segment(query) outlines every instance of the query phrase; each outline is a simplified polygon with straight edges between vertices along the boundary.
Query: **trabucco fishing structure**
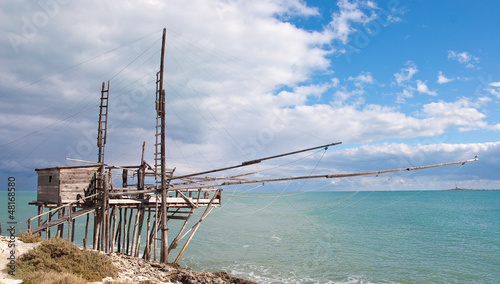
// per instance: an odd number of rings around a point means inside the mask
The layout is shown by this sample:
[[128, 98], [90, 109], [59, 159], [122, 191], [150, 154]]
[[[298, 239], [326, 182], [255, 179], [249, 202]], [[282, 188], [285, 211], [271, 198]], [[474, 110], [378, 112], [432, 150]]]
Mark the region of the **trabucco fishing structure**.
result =
[[[148, 164], [144, 157], [145, 142], [143, 144], [140, 165], [134, 166], [118, 166], [105, 164], [105, 149], [107, 134], [109, 91], [109, 82], [103, 82], [100, 100], [97, 142], [98, 152], [98, 163], [82, 161], [91, 165], [44, 168], [36, 169], [38, 175], [37, 200], [29, 204], [38, 206], [38, 215], [28, 219], [28, 230], [35, 234], [45, 233], [46, 239], [51, 237], [51, 228], [57, 227], [56, 237], [63, 237], [67, 222], [67, 239], [75, 241], [75, 223], [77, 218], [86, 216], [83, 245], [86, 250], [89, 246], [89, 232], [92, 239], [92, 248], [106, 253], [115, 252], [155, 261], [169, 262], [169, 254], [182, 242], [182, 248], [172, 262], [177, 263], [202, 222], [214, 208], [221, 207], [223, 187], [241, 184], [270, 182], [318, 178], [337, 178], [379, 174], [392, 172], [416, 170], [477, 161], [477, 157], [469, 160], [415, 167], [345, 174], [310, 175], [261, 179], [244, 178], [252, 173], [226, 177], [202, 176], [228, 170], [250, 166], [268, 160], [318, 149], [323, 149], [340, 144], [339, 142], [248, 161], [233, 166], [215, 169], [184, 175], [175, 175], [175, 169], [166, 169], [165, 148], [165, 92], [163, 82], [166, 30], [163, 29], [160, 67], [156, 77], [156, 124], [154, 165]], [[168, 221], [177, 220], [182, 222], [179, 230], [169, 243], [169, 230]], [[205, 208], [200, 218], [188, 229], [188, 221], [197, 208]], [[122, 177], [121, 187], [114, 185], [112, 179], [118, 175]], [[89, 226], [91, 214], [93, 217], [93, 226]], [[145, 230], [145, 240], [140, 238]], [[149, 185], [146, 181], [154, 181]]]

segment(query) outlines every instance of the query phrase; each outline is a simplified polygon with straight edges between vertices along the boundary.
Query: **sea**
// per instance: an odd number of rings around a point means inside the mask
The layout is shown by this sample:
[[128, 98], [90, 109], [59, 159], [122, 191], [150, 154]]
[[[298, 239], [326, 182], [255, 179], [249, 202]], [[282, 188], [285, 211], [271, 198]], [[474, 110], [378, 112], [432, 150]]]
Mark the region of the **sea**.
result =
[[[248, 193], [224, 192], [222, 206], [213, 210], [203, 221], [179, 263], [198, 271], [227, 271], [230, 275], [264, 283], [500, 283], [500, 191], [421, 191], [300, 192], [254, 192]], [[36, 192], [17, 191], [15, 219], [17, 231], [27, 230], [25, 220], [37, 214], [36, 207], [27, 204], [36, 198]], [[2, 235], [8, 235], [7, 226], [6, 192], [0, 192], [2, 207], [6, 212], [1, 212]], [[172, 219], [169, 236], [173, 235], [177, 226]], [[194, 222], [199, 219], [202, 209], [191, 218]], [[84, 217], [76, 229], [82, 233]], [[178, 252], [179, 248], [171, 253], [171, 261]], [[81, 246], [82, 240], [76, 242]]]

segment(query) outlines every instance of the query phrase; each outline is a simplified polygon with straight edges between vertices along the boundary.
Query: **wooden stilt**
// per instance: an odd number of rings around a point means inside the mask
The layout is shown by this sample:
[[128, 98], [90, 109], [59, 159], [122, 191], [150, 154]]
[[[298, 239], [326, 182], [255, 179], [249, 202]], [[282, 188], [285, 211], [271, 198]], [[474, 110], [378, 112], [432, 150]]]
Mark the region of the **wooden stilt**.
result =
[[71, 224], [72, 224], [71, 220], [72, 206], [68, 207], [68, 236], [67, 234], [68, 241], [71, 241]]
[[[75, 234], [75, 229], [76, 219], [73, 219], [72, 222], [72, 227], [71, 238], [71, 242], [74, 242]], [[76, 212], [76, 207], [73, 207], [72, 209], [72, 213]]]
[[87, 247], [88, 233], [88, 228], [90, 216], [90, 214], [86, 214], [86, 218], [85, 233], [83, 241], [84, 248], [86, 251]]
[[155, 217], [153, 221], [153, 225], [151, 230], [152, 231], [148, 232], [149, 238], [149, 245], [147, 259], [150, 260], [152, 251], [153, 251], [154, 255], [154, 261], [156, 261], [156, 246], [157, 236], [158, 226], [157, 224], [158, 218], [156, 218], [156, 211], [154, 217]]
[[[109, 191], [108, 184], [108, 175], [104, 175], [103, 186], [103, 214], [102, 218], [103, 224], [103, 240], [102, 244], [103, 248], [100, 250], [102, 250], [106, 253], [108, 253], [110, 244], [109, 233], [110, 226], [109, 225], [109, 208], [108, 189]], [[111, 171], [109, 171], [109, 174], [111, 174]]]
[[119, 221], [117, 231], [117, 252], [121, 252], [121, 233], [122, 228], [123, 216], [122, 208], [119, 208]]
[[49, 227], [49, 223], [51, 220], [52, 214], [50, 213], [48, 213], [48, 215], [46, 223], [46, 238], [47, 240], [51, 238], [51, 232]]
[[114, 252], [115, 251], [115, 247], [116, 233], [115, 235], [117, 228], [117, 206], [115, 205], [112, 210], [113, 227], [111, 235], [111, 245], [110, 252]]
[[133, 212], [133, 208], [130, 209], [129, 222], [127, 230], [127, 238], [126, 243], [127, 243], [125, 251], [125, 254], [129, 255], [130, 243], [130, 232], [132, 220]]
[[100, 241], [100, 227], [101, 221], [100, 223], [101, 208], [97, 209], [95, 214], [94, 215], [94, 235], [93, 240], [94, 240], [93, 244], [93, 248], [94, 250], [98, 250], [100, 246], [99, 247]]
[[150, 233], [149, 235], [150, 227], [150, 222], [151, 212], [151, 208], [148, 208], [147, 226], [146, 231], [146, 243], [143, 255], [143, 259], [148, 260], [149, 260], [150, 254]]
[[[63, 237], [64, 223], [60, 225], [59, 224], [56, 235], [57, 238], [61, 238]], [[62, 218], [63, 217], [65, 213], [65, 209], [63, 208], [58, 210], [58, 218]]]
[[139, 255], [141, 240], [141, 236], [143, 224], [144, 222], [145, 208], [141, 208], [141, 212], [139, 220], [138, 234], [137, 237], [136, 248], [134, 256], [136, 257], [140, 256]]
[[126, 247], [127, 229], [127, 214], [128, 208], [125, 208], [124, 213], [124, 217], [123, 215], [124, 220], [123, 227], [123, 243], [122, 250], [121, 252], [125, 254], [126, 252]]
[[134, 257], [135, 253], [137, 242], [137, 231], [139, 222], [139, 218], [141, 213], [140, 206], [137, 210], [135, 218], [135, 222], [133, 230], [132, 238], [132, 242], [131, 246], [130, 255]]
[[156, 261], [157, 257], [157, 242], [158, 238], [157, 236], [160, 226], [159, 224], [158, 224], [161, 217], [161, 212], [159, 212], [157, 211], [155, 215], [156, 217], [155, 224], [153, 232], [154, 232], [153, 237], [153, 245], [154, 261]]
[[[40, 214], [44, 213], [44, 204], [40, 205], [42, 206], [38, 206], [38, 215], [42, 215]], [[42, 226], [43, 222], [42, 216], [39, 216], [38, 219], [38, 225], [39, 227]]]

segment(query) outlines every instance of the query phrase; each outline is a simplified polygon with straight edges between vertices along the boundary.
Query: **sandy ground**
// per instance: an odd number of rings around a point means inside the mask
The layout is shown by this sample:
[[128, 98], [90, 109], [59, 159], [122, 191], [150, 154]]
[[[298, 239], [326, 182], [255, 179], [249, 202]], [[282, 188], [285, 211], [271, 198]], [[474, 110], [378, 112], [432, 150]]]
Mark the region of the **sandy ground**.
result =
[[[9, 244], [10, 238], [5, 236], [0, 236], [0, 270], [4, 270], [10, 261], [8, 258], [11, 257], [11, 250], [14, 248], [9, 248]], [[20, 241], [16, 238], [13, 244], [15, 244], [15, 252], [14, 256], [17, 258], [22, 254], [26, 252], [40, 244], [38, 243], [24, 243]], [[17, 283], [22, 283], [22, 280], [17, 280], [7, 273], [0, 271], [0, 283], [4, 284]]]

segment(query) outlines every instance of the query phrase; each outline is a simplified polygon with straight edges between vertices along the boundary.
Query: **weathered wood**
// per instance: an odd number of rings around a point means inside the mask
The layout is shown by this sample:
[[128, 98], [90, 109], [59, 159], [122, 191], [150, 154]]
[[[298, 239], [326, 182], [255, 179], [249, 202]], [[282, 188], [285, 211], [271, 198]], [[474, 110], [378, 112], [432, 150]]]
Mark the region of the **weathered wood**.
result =
[[39, 214], [38, 221], [38, 225], [39, 227], [42, 226], [42, 218], [41, 214], [45, 213], [44, 212], [44, 206], [43, 204], [39, 206], [38, 207], [38, 216]]
[[116, 237], [117, 248], [117, 252], [121, 252], [121, 233], [122, 223], [123, 217], [122, 208], [119, 208], [119, 220], [117, 229], [115, 239]]
[[117, 227], [117, 206], [115, 205], [112, 210], [112, 219], [113, 227], [111, 235], [111, 245], [110, 252], [113, 253], [115, 249], [115, 244]]
[[100, 225], [100, 220], [101, 210], [100, 208], [95, 212], [94, 217], [94, 225], [93, 244], [93, 249], [96, 250], [98, 249], [100, 241], [99, 237]]
[[150, 256], [150, 233], [149, 235], [150, 227], [150, 222], [151, 212], [151, 208], [148, 208], [147, 226], [146, 231], [146, 243], [143, 255], [143, 257], [145, 260], [149, 260]]
[[88, 227], [89, 224], [90, 214], [87, 214], [86, 221], [85, 229], [85, 233], [83, 241], [84, 248], [86, 251], [87, 247]]
[[130, 244], [130, 232], [132, 221], [133, 212], [133, 208], [130, 208], [129, 222], [127, 230], [127, 239], [126, 244], [127, 242], [126, 248], [124, 252], [126, 253], [124, 254], [129, 254]]
[[343, 142], [335, 142], [337, 143], [332, 143], [325, 145], [315, 147], [296, 151], [268, 157], [258, 159], [244, 162], [239, 165], [238, 165], [222, 168], [206, 171], [185, 175], [172, 177], [172, 179], [180, 179], [197, 176], [216, 172], [225, 171], [237, 168], [255, 164], [259, 163], [263, 161], [291, 155], [322, 148], [328, 148], [329, 146], [333, 146], [341, 144]]
[[37, 201], [53, 203], [58, 203], [60, 197], [62, 197], [62, 202], [64, 203], [76, 200], [78, 194], [85, 197], [85, 191], [89, 188], [93, 175], [99, 167], [95, 166], [78, 166], [76, 167], [61, 167], [41, 169], [36, 169], [38, 176], [37, 197]]
[[[72, 227], [71, 242], [74, 242], [75, 234], [75, 228], [76, 222], [76, 218], [73, 218], [72, 223]], [[74, 207], [72, 207], [72, 214], [74, 215], [75, 211], [76, 213], [76, 208]]]
[[50, 239], [51, 235], [51, 230], [50, 232], [49, 224], [51, 220], [52, 216], [53, 215], [49, 213], [47, 217], [46, 224], [46, 238], [47, 240]]
[[[63, 238], [64, 224], [64, 222], [62, 222], [58, 227], [57, 233], [56, 237], [61, 238]], [[58, 218], [62, 218], [60, 217], [64, 216], [66, 210], [64, 209], [66, 208], [63, 208], [59, 210], [60, 213], [58, 214]]]
[[180, 239], [180, 237], [184, 231], [191, 216], [195, 209], [194, 206], [185, 218], [183, 225], [169, 247], [169, 254], [170, 252], [170, 251], [176, 248]]
[[123, 221], [124, 219], [123, 228], [123, 243], [121, 252], [124, 253], [125, 253], [126, 246], [127, 230], [127, 212], [128, 208], [125, 208], [124, 212]]
[[[174, 263], [178, 263], [179, 260], [182, 255], [187, 247], [194, 236], [201, 223], [205, 218], [211, 211], [214, 207], [210, 206], [211, 204], [208, 206], [207, 206], [204, 212], [197, 223], [196, 223], [192, 232], [188, 239], [179, 253], [177, 257], [174, 262]], [[211, 201], [215, 200], [216, 196], [221, 192], [219, 190], [216, 195], [215, 194]]]
[[52, 216], [56, 214], [49, 214], [48, 217], [49, 222], [44, 222], [41, 226], [34, 228], [31, 229], [32, 233], [37, 233], [45, 230], [46, 231], [50, 231], [49, 229], [55, 226], [58, 226], [63, 223], [75, 220], [77, 218], [90, 213], [96, 209], [96, 207], [94, 206], [90, 206], [77, 211], [76, 211], [70, 215], [63, 215], [62, 217], [55, 220], [52, 220]]
[[144, 222], [145, 208], [141, 208], [140, 210], [141, 212], [139, 222], [138, 232], [136, 249], [134, 257], [138, 257], [139, 255], [141, 241], [141, 237], [143, 224]]
[[[110, 242], [110, 238], [109, 211], [109, 203], [108, 192], [109, 194], [108, 181], [111, 179], [108, 179], [108, 175], [103, 175], [104, 180], [103, 181], [103, 213], [104, 211], [103, 218], [103, 227], [104, 233], [103, 231], [104, 239], [103, 245], [104, 247], [104, 252], [107, 253], [109, 252]], [[108, 173], [111, 174], [111, 172]]]
[[71, 241], [71, 235], [72, 229], [71, 225], [72, 225], [71, 213], [72, 207], [69, 207], [68, 210], [68, 237], [67, 235], [68, 241]]
[[133, 230], [132, 239], [132, 241], [130, 255], [133, 256], [135, 255], [136, 247], [137, 230], [138, 230], [139, 219], [141, 212], [140, 207], [138, 207], [137, 210], [135, 218], [135, 222]]

